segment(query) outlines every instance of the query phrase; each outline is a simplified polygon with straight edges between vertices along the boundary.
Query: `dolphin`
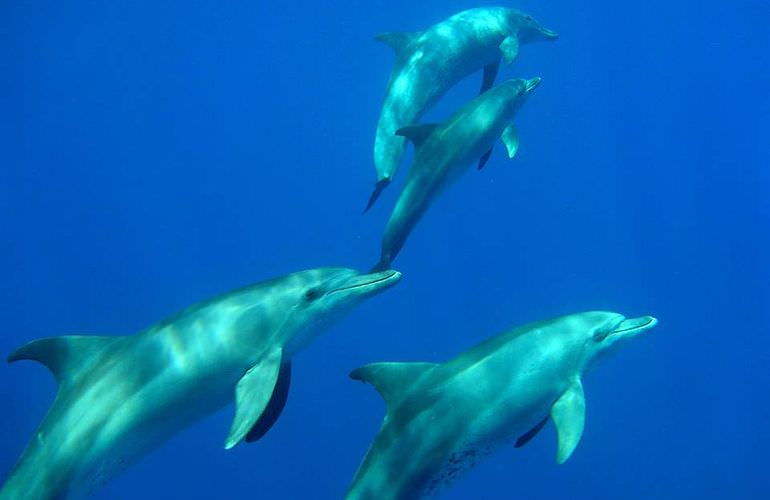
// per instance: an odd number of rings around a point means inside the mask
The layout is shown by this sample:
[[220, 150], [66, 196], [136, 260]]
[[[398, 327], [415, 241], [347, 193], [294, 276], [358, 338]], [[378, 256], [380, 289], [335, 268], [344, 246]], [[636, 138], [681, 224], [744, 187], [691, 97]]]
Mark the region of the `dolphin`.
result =
[[323, 327], [359, 303], [397, 283], [402, 275], [392, 270], [364, 275], [346, 268], [322, 268], [303, 271], [238, 289], [188, 308], [133, 336], [67, 336], [46, 338], [30, 342], [11, 354], [7, 361], [36, 360], [49, 368], [60, 385], [54, 402], [0, 491], [0, 500], [66, 498], [89, 493], [179, 431], [235, 400], [235, 416], [224, 446], [229, 449], [243, 441], [253, 442], [266, 433], [277, 419], [286, 400], [293, 356], [318, 336]]
[[508, 65], [516, 59], [521, 43], [558, 39], [557, 33], [547, 29], [530, 16], [514, 9], [499, 7], [485, 7], [463, 11], [433, 26], [426, 31], [413, 33], [382, 33], [375, 38], [389, 45], [395, 50], [396, 60], [388, 85], [376, 133], [374, 148], [374, 161], [377, 174], [377, 182], [364, 212], [371, 208], [384, 188], [390, 183], [400, 165], [405, 146], [403, 138], [395, 136], [396, 130], [414, 123], [455, 84], [477, 70], [484, 70], [481, 92], [491, 88], [497, 75], [501, 59]]
[[573, 452], [583, 433], [585, 405], [581, 377], [598, 359], [654, 326], [658, 321], [650, 316], [628, 319], [618, 313], [593, 311], [569, 315], [520, 327], [486, 341], [445, 363], [374, 363], [352, 371], [351, 378], [372, 384], [387, 402], [387, 414], [347, 493], [346, 500], [405, 500], [436, 492], [501, 444], [520, 436], [514, 446], [521, 447], [536, 435], [549, 419], [553, 420], [558, 434], [557, 463], [564, 463]]
[[509, 80], [485, 92], [468, 103], [442, 124], [424, 124], [408, 126], [398, 130], [398, 134], [411, 140], [415, 146], [415, 157], [406, 182], [389, 220], [383, 237], [380, 260], [374, 269], [386, 269], [401, 249], [408, 236], [435, 198], [464, 171], [474, 161], [480, 158], [479, 168], [483, 167], [490, 156], [493, 145], [500, 137], [506, 147], [510, 158], [515, 156], [519, 143], [518, 135], [511, 121], [526, 99], [540, 82], [540, 77], [528, 80], [520, 79]]

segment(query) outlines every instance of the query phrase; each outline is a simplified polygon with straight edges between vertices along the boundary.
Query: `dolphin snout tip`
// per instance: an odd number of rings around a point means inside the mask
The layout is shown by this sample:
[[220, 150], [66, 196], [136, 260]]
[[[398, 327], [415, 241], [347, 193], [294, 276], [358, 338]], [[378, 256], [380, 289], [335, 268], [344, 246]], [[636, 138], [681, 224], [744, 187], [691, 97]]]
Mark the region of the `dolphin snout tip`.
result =
[[387, 278], [387, 279], [395, 281], [399, 281], [402, 278], [403, 274], [396, 270], [390, 269], [387, 271], [389, 274]]
[[641, 317], [629, 318], [625, 318], [620, 324], [615, 332], [634, 333], [636, 334], [645, 332], [656, 326], [658, 321], [654, 316], [642, 316]]
[[402, 277], [402, 273], [394, 269], [387, 267], [378, 269], [376, 265], [375, 268], [370, 271], [370, 275], [373, 275], [377, 281], [381, 281], [391, 283], [395, 283], [399, 281]]
[[557, 40], [560, 36], [558, 33], [550, 30], [545, 30], [544, 34], [548, 40]]
[[651, 328], [655, 327], [658, 323], [658, 319], [656, 317], [650, 316], [648, 316], [644, 317], [648, 320], [647, 327], [648, 329]]
[[530, 79], [529, 79], [526, 84], [526, 92], [530, 92], [536, 88], [542, 82], [542, 78], [540, 77], [535, 77]]

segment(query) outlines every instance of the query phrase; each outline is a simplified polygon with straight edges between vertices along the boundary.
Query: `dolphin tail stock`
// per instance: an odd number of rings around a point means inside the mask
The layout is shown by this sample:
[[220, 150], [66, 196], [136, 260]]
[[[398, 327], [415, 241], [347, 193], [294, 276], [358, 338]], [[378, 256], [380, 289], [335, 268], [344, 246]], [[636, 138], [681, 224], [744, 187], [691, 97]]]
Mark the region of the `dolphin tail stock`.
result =
[[391, 180], [388, 178], [379, 179], [375, 184], [372, 194], [371, 194], [366, 206], [362, 213], [368, 212], [378, 199], [384, 189], [390, 184]]
[[383, 256], [369, 271], [369, 273], [375, 273], [385, 271], [391, 269], [391, 259], [385, 256]]

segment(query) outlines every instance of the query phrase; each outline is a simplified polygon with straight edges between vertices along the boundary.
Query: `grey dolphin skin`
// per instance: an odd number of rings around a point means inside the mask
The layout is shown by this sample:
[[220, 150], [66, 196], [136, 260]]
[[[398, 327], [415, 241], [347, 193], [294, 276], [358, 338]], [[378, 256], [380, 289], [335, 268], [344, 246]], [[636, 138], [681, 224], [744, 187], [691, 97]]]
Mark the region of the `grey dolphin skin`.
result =
[[397, 133], [410, 139], [415, 145], [415, 157], [406, 182], [389, 220], [383, 237], [380, 260], [374, 269], [387, 269], [402, 247], [410, 233], [435, 198], [475, 161], [479, 159], [479, 169], [484, 166], [496, 141], [502, 139], [510, 158], [514, 157], [519, 145], [518, 135], [511, 121], [523, 103], [540, 82], [540, 77], [528, 80], [518, 79], [506, 81], [476, 97], [441, 125], [429, 124], [415, 125], [400, 129]]
[[387, 412], [381, 427], [358, 471], [346, 496], [347, 500], [406, 500], [434, 493], [499, 445], [519, 436], [515, 447], [524, 446], [550, 419], [554, 422], [558, 435], [557, 463], [566, 461], [578, 444], [584, 427], [585, 403], [581, 379], [586, 370], [604, 355], [656, 325], [657, 319], [648, 316], [630, 319], [616, 313], [595, 311], [570, 315], [517, 328], [482, 343], [445, 363], [375, 363], [352, 371], [351, 378], [372, 384], [385, 399]]
[[463, 11], [433, 26], [426, 31], [414, 33], [383, 33], [376, 38], [391, 46], [395, 51], [396, 58], [377, 128], [374, 149], [374, 161], [377, 174], [377, 181], [365, 211], [373, 205], [382, 191], [391, 181], [401, 163], [405, 147], [404, 139], [395, 135], [400, 128], [417, 122], [424, 113], [455, 84], [473, 72], [484, 69], [481, 92], [493, 86], [501, 58], [507, 65], [516, 59], [521, 44], [543, 40], [555, 40], [559, 35], [547, 29], [530, 16], [514, 9], [499, 7], [485, 7]]
[[219, 409], [235, 398], [235, 417], [224, 447], [260, 438], [278, 418], [286, 398], [292, 357], [319, 334], [324, 326], [359, 303], [399, 282], [401, 274], [393, 270], [363, 275], [345, 268], [321, 268], [299, 272], [240, 289], [191, 307], [134, 336], [71, 336], [47, 338], [28, 343], [9, 356], [9, 362], [25, 359], [35, 360], [49, 367], [59, 383], [57, 398], [0, 492], [0, 500], [68, 498], [94, 489], [179, 431]]

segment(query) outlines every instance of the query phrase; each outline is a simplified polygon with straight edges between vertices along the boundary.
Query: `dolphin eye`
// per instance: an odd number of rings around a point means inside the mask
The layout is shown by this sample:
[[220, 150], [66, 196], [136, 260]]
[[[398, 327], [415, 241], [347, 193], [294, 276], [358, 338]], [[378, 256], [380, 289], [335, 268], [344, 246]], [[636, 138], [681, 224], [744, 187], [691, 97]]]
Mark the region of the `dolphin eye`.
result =
[[600, 330], [596, 331], [593, 337], [594, 341], [599, 342], [603, 341], [611, 332], [610, 330], [605, 331], [603, 330]]
[[305, 292], [305, 299], [309, 302], [311, 302], [315, 300], [320, 296], [320, 292], [319, 290], [315, 288], [311, 288]]

